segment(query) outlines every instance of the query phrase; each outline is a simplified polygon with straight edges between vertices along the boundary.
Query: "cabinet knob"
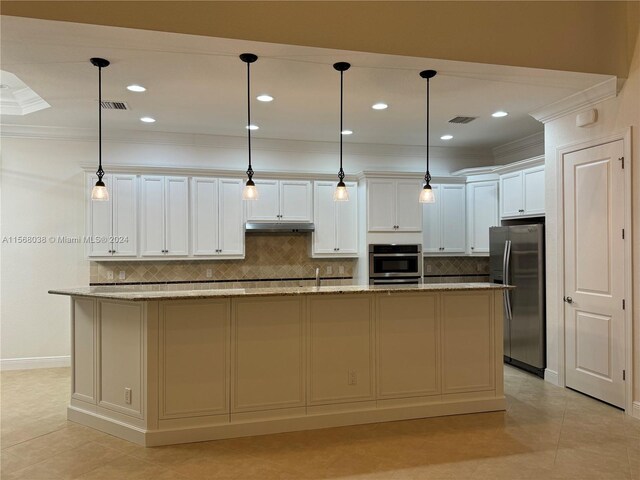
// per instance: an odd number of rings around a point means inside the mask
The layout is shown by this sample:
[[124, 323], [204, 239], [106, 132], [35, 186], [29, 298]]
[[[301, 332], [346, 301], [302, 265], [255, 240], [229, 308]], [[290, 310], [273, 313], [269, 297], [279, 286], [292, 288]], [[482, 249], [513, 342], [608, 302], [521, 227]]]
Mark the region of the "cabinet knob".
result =
[[524, 209], [520, 209], [518, 210], [520, 213], [524, 213]]
[[474, 250], [474, 247], [471, 247], [471, 250]]
[[341, 249], [338, 248], [335, 250], [339, 251]]

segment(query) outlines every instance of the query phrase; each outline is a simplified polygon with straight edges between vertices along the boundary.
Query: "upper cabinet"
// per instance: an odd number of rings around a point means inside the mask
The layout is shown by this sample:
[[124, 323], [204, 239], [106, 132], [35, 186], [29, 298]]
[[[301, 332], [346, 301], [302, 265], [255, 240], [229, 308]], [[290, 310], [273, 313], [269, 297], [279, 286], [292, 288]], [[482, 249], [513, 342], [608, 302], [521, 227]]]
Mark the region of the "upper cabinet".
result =
[[255, 180], [258, 193], [258, 199], [247, 203], [247, 222], [312, 222], [312, 187], [310, 181], [287, 180]]
[[387, 179], [375, 179], [367, 179], [367, 223], [369, 232], [422, 232], [422, 205], [418, 200], [422, 184], [421, 180]]
[[188, 178], [175, 176], [157, 176], [143, 175], [141, 179], [141, 241], [141, 255], [146, 257], [153, 256], [187, 256], [189, 252], [188, 244], [189, 222]]
[[336, 186], [336, 181], [315, 181], [314, 186], [314, 220], [315, 228], [312, 241], [312, 255], [316, 257], [339, 256], [345, 257], [358, 255], [357, 182], [345, 182], [349, 195], [349, 201], [344, 201], [337, 202], [332, 199]]
[[541, 216], [545, 214], [544, 205], [544, 194], [545, 190], [544, 173], [544, 165], [542, 165], [500, 175], [500, 218], [514, 218], [526, 216]]
[[[137, 175], [119, 174], [112, 174], [102, 177], [110, 195], [109, 201], [91, 201], [89, 194], [88, 205], [87, 234], [90, 237], [87, 250], [89, 257], [135, 257], [137, 253]], [[96, 175], [88, 175], [87, 192], [90, 192], [97, 179]]]
[[242, 258], [244, 254], [244, 222], [242, 193], [243, 181], [239, 179], [200, 177], [193, 177], [191, 181], [191, 231], [192, 251], [193, 257], [211, 256], [215, 257], [222, 256], [232, 258]]
[[423, 253], [464, 253], [466, 248], [465, 241], [466, 217], [465, 184], [441, 184], [432, 186], [436, 200], [435, 203], [423, 205]]
[[467, 253], [476, 254], [480, 254], [489, 253], [489, 228], [500, 224], [498, 216], [498, 181], [482, 181], [467, 184], [467, 237], [468, 249]]

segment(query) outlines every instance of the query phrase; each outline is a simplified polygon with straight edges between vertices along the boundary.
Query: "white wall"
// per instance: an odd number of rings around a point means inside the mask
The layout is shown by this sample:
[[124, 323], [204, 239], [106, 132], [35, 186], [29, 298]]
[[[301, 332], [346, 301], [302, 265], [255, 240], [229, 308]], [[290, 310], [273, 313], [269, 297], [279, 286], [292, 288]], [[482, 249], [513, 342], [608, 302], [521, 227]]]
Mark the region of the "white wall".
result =
[[[2, 135], [1, 208], [2, 236], [31, 235], [55, 236], [59, 235], [78, 236], [84, 234], [85, 185], [81, 165], [97, 163], [97, 147], [94, 130], [68, 132], [45, 128], [3, 127]], [[89, 280], [89, 263], [84, 257], [83, 245], [50, 244], [32, 245], [2, 243], [1, 248], [1, 357], [4, 365], [28, 365], [23, 361], [6, 362], [6, 359], [65, 356], [69, 354], [69, 298], [46, 294], [50, 288], [87, 285]], [[233, 169], [243, 172], [246, 168], [246, 138], [130, 133], [110, 134], [104, 146], [104, 165], [106, 172], [114, 164]], [[338, 172], [337, 146], [333, 144], [256, 139], [254, 155], [255, 178], [259, 178], [262, 171]], [[348, 144], [346, 148], [345, 167], [348, 175], [364, 170], [424, 171], [423, 147], [372, 146]], [[433, 175], [444, 175], [461, 168], [492, 164], [491, 152], [477, 153], [451, 149], [433, 149]], [[59, 364], [59, 358], [49, 358], [49, 365]], [[33, 366], [43, 365], [41, 361], [34, 361]]]
[[631, 126], [633, 127], [632, 142], [632, 157], [629, 161], [632, 173], [633, 233], [633, 275], [635, 279], [633, 297], [634, 339], [634, 400], [640, 401], [640, 156], [640, 38], [636, 45], [629, 77], [616, 98], [599, 103], [595, 107], [598, 111], [598, 123], [586, 128], [575, 127], [575, 113], [549, 122], [545, 124], [546, 198], [547, 306], [547, 357], [548, 369], [558, 373], [559, 365], [557, 327], [563, 311], [559, 308], [559, 299], [563, 294], [563, 287], [557, 280], [558, 270], [559, 240], [562, 234], [562, 226], [558, 224], [558, 210], [562, 208], [557, 199], [561, 169], [557, 161], [557, 150], [564, 146], [600, 138], [616, 133], [625, 132]]

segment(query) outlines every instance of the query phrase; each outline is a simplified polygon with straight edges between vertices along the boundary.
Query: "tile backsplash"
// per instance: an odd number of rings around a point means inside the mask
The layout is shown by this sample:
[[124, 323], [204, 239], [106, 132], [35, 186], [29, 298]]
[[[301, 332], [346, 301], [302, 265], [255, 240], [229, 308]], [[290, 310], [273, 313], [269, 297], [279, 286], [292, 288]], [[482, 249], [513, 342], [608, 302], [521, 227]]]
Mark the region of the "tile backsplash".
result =
[[[280, 280], [296, 281], [315, 278], [315, 269], [319, 266], [322, 279], [339, 279], [351, 282], [353, 277], [357, 260], [344, 258], [328, 259], [315, 259], [310, 257], [310, 248], [311, 236], [307, 234], [277, 234], [253, 233], [245, 237], [245, 260], [191, 260], [151, 261], [126, 261], [90, 262], [90, 284], [164, 283], [171, 282], [242, 282], [242, 287], [253, 286], [273, 286], [261, 282], [254, 285], [244, 285], [259, 280], [282, 281]], [[212, 276], [206, 276], [209, 269]], [[124, 279], [119, 278], [124, 271]], [[114, 276], [109, 279], [109, 272]]]
[[425, 283], [438, 283], [479, 282], [485, 282], [489, 280], [489, 257], [425, 257], [423, 274]]

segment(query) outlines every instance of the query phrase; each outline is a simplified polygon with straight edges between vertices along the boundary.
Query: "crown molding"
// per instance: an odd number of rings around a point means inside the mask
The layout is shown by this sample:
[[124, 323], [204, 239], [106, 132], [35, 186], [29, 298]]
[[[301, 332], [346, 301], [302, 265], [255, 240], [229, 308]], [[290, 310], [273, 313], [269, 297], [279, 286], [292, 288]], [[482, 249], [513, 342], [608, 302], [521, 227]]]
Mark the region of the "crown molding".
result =
[[530, 115], [542, 123], [546, 123], [586, 108], [591, 107], [600, 102], [613, 98], [617, 95], [618, 81], [616, 77], [611, 78], [577, 93], [569, 96], [563, 99], [530, 112]]
[[491, 174], [495, 172], [496, 166], [494, 165], [487, 166], [466, 168], [455, 171], [451, 173], [452, 176], [461, 177], [480, 175]]
[[[143, 131], [132, 130], [128, 131], [111, 131], [103, 132], [103, 140], [115, 143], [184, 146], [243, 150], [247, 148], [246, 137]], [[73, 128], [31, 125], [0, 124], [0, 136], [6, 138], [23, 138], [96, 142], [97, 138], [97, 130], [93, 128]], [[257, 150], [278, 152], [309, 153], [335, 155], [339, 152], [338, 142], [329, 142], [259, 138], [252, 138], [253, 147]], [[345, 153], [352, 156], [401, 157], [420, 158], [426, 156], [425, 146], [407, 145], [344, 143]], [[478, 161], [489, 161], [492, 157], [491, 149], [478, 149], [459, 147], [431, 147], [430, 152], [433, 159], [460, 159]]]
[[523, 138], [498, 146], [493, 148], [493, 156], [495, 164], [506, 164], [544, 154], [544, 130]]
[[514, 171], [522, 170], [533, 167], [540, 166], [545, 164], [545, 155], [539, 155], [537, 156], [505, 165], [495, 166], [493, 172], [498, 174], [502, 174]]
[[[359, 180], [365, 180], [377, 178], [390, 179], [406, 179], [408, 180], [423, 179], [425, 174], [424, 171], [418, 172], [396, 171], [361, 171], [355, 176]], [[461, 177], [446, 175], [432, 175], [431, 180], [432, 184], [444, 183], [465, 183], [465, 179]]]

